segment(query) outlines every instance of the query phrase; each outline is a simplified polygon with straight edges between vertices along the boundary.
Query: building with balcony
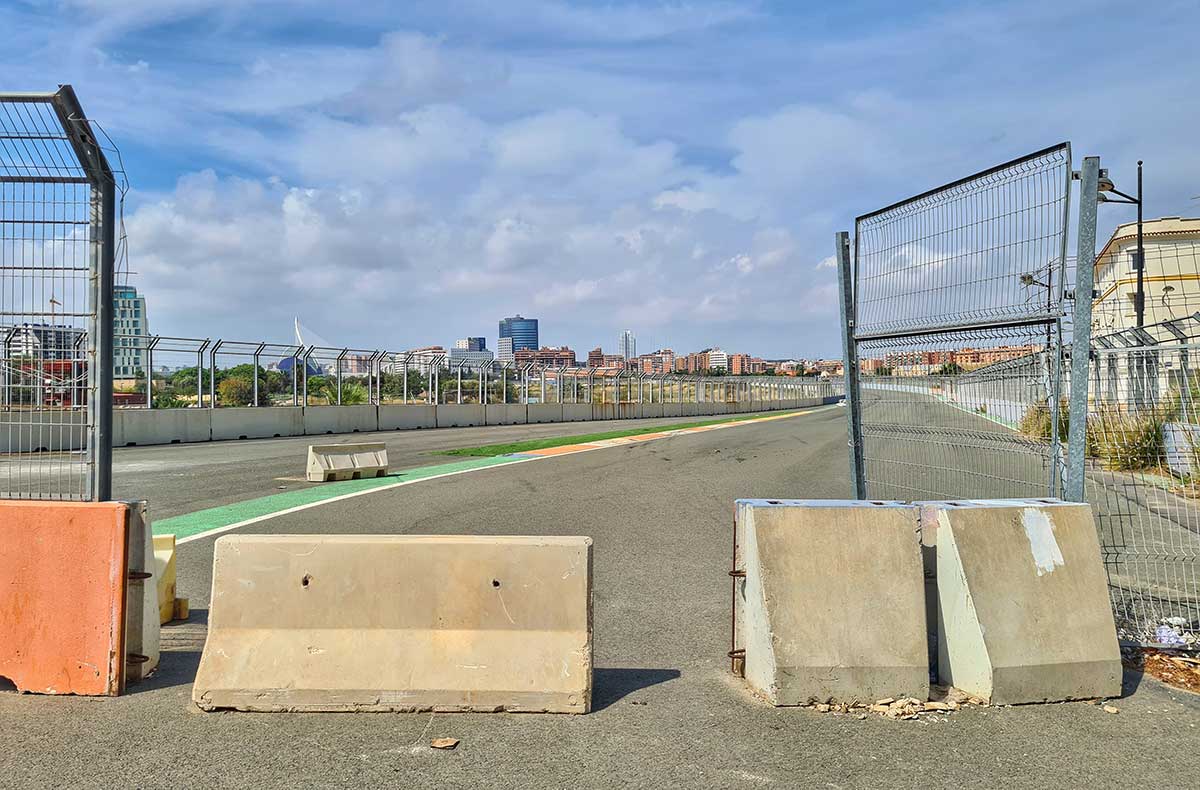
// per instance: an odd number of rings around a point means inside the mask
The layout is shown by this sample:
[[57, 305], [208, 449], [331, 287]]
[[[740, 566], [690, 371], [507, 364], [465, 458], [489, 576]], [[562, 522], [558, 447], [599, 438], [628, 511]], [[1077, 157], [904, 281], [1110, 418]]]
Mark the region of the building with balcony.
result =
[[130, 378], [143, 375], [147, 364], [147, 347], [149, 340], [149, 331], [145, 298], [139, 294], [136, 288], [129, 286], [116, 286], [113, 291], [113, 378]]
[[[1143, 245], [1145, 261], [1143, 276], [1145, 325], [1151, 325], [1200, 312], [1200, 218], [1165, 217], [1143, 222]], [[1137, 269], [1136, 264], [1137, 230], [1136, 221], [1119, 225], [1097, 257], [1095, 264], [1095, 288], [1098, 295], [1093, 304], [1093, 333], [1104, 334], [1136, 326]]]
[[541, 368], [577, 367], [578, 363], [575, 352], [568, 347], [542, 347], [538, 349], [521, 349], [515, 353], [515, 362], [519, 368], [529, 364]]

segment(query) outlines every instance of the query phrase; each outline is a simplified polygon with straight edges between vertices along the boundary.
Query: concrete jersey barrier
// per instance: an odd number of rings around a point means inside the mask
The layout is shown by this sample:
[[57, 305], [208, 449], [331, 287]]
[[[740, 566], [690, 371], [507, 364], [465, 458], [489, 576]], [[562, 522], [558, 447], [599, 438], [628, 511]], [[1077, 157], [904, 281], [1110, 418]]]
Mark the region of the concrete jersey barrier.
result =
[[897, 503], [809, 500], [737, 500], [735, 529], [738, 551], [735, 602], [735, 644], [744, 650], [744, 677], [753, 690], [776, 706], [839, 701], [873, 701], [886, 697], [928, 698], [929, 685], [923, 574], [915, 508]]
[[1006, 501], [1000, 500], [935, 505], [938, 612], [938, 664], [941, 681], [998, 705], [1119, 696], [1123, 685], [1120, 653], [1096, 528], [1090, 505], [1051, 501]]
[[216, 540], [208, 635], [193, 690], [193, 701], [204, 710], [293, 711], [512, 711], [584, 713], [590, 709], [592, 684], [591, 539], [584, 537], [523, 537], [363, 535], [230, 535]]
[[326, 482], [330, 481], [381, 477], [387, 474], [388, 460], [386, 446], [383, 442], [326, 445], [310, 445], [308, 449], [306, 479], [310, 482]]

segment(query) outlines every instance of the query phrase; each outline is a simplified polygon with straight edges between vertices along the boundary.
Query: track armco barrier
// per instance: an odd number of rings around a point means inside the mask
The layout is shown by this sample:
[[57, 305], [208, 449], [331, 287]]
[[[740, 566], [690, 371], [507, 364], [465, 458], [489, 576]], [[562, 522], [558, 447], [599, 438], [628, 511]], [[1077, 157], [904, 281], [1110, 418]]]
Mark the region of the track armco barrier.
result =
[[331, 481], [380, 477], [386, 475], [388, 467], [388, 457], [385, 443], [364, 443], [325, 445], [309, 445], [308, 450], [306, 473], [306, 479], [310, 482], [327, 482]]
[[925, 505], [936, 512], [939, 672], [942, 681], [995, 704], [1008, 704], [1120, 696], [1122, 684], [1120, 653], [1096, 529], [1090, 505], [1041, 500], [1015, 501], [1008, 500]]
[[204, 710], [293, 711], [525, 711], [584, 713], [590, 709], [592, 683], [591, 538], [546, 537], [231, 535], [216, 540], [208, 636], [193, 690], [193, 701]]
[[839, 701], [872, 701], [886, 697], [928, 697], [929, 671], [921, 552], [917, 534], [917, 509], [895, 503], [783, 500], [738, 500], [736, 507], [735, 542], [734, 656], [743, 662], [744, 676], [753, 690], [776, 706]]
[[125, 627], [128, 581], [128, 505], [121, 503], [78, 503], [0, 500], [0, 673], [23, 691], [50, 694], [117, 695], [123, 688], [126, 662]]

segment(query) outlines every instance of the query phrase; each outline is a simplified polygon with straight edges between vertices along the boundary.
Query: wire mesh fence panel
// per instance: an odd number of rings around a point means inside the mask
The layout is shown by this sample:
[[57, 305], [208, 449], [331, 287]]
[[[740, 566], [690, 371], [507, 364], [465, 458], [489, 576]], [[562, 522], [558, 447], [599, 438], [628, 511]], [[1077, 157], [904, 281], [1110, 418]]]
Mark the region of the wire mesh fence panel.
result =
[[[1042, 496], [1059, 491], [1059, 437], [1066, 243], [1071, 172], [1070, 147], [1064, 142], [857, 218], [852, 265], [846, 248], [841, 261], [844, 299], [848, 302], [847, 369], [858, 493], [873, 499], [972, 498]], [[1042, 409], [1049, 419], [1044, 435], [1030, 436], [1017, 431], [1026, 414]]]
[[1118, 627], [1124, 639], [1143, 643], [1200, 648], [1200, 382], [1200, 317], [1189, 317], [1096, 337], [1093, 348], [1086, 456], [1086, 494], [1096, 516]]
[[111, 476], [111, 363], [114, 179], [94, 135], [69, 86], [51, 94], [0, 94], [0, 498], [86, 500], [109, 498]]

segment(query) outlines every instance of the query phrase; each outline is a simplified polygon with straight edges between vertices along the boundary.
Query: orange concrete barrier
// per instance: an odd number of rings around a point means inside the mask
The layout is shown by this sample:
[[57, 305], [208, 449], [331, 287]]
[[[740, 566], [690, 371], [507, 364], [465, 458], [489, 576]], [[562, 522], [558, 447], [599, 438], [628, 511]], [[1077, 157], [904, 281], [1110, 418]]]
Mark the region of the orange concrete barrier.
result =
[[125, 503], [77, 503], [30, 501], [0, 501], [0, 675], [12, 681], [20, 691], [49, 694], [116, 695], [123, 691], [125, 668], [124, 622], [126, 614], [128, 509]]

